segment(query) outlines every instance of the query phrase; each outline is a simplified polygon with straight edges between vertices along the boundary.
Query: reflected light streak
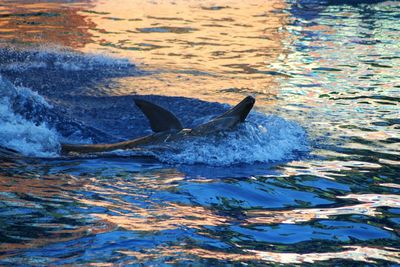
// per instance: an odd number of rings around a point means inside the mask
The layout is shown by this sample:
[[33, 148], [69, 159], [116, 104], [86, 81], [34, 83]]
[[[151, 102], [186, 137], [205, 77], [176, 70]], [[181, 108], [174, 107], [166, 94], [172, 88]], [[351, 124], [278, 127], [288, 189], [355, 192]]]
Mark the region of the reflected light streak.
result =
[[[85, 190], [89, 192], [94, 192], [106, 197], [94, 200], [85, 198], [80, 198], [75, 200], [85, 205], [105, 208], [113, 214], [99, 213], [93, 213], [91, 215], [128, 230], [139, 231], [160, 231], [182, 227], [201, 229], [205, 225], [214, 226], [223, 225], [227, 223], [228, 218], [214, 214], [212, 210], [199, 206], [191, 206], [168, 202], [161, 203], [155, 198], [148, 194], [151, 191], [164, 191], [174, 190], [178, 182], [184, 179], [183, 175], [171, 170], [162, 172], [150, 173], [146, 175], [136, 175], [129, 180], [124, 179], [113, 181], [106, 181], [113, 186], [103, 186], [102, 181], [95, 178], [89, 179], [93, 182], [85, 185]], [[128, 201], [124, 199], [128, 196]]]
[[[20, 209], [32, 209], [35, 213], [27, 213], [20, 221], [20, 227], [24, 226], [25, 220], [32, 220], [28, 224], [39, 232], [47, 233], [45, 236], [25, 237], [13, 236], [6, 234], [7, 238], [16, 239], [16, 243], [4, 242], [0, 244], [0, 252], [6, 252], [0, 258], [10, 256], [14, 250], [21, 250], [15, 254], [23, 253], [23, 249], [34, 248], [48, 244], [75, 240], [88, 235], [93, 234], [107, 232], [111, 231], [115, 226], [105, 221], [98, 221], [89, 225], [69, 225], [53, 222], [53, 215], [46, 210], [50, 207], [55, 208], [63, 208], [63, 205], [71, 205], [73, 201], [73, 191], [78, 189], [86, 183], [81, 181], [70, 175], [59, 175], [31, 178], [16, 176], [8, 177], [10, 176], [0, 175], [0, 202], [6, 205], [7, 208], [11, 207], [17, 211]], [[42, 216], [48, 216], [50, 223], [43, 223], [37, 222], [36, 213], [44, 213]], [[22, 216], [17, 213], [13, 216]]]
[[346, 175], [339, 172], [346, 171], [350, 171], [354, 168], [360, 168], [373, 170], [376, 169], [381, 168], [381, 165], [374, 163], [367, 162], [361, 161], [350, 161], [352, 160], [344, 161], [333, 160], [329, 161], [319, 161], [316, 160], [312, 161], [293, 161], [282, 167], [283, 172], [283, 176], [307, 175], [311, 175], [328, 179], [335, 180], [335, 177], [345, 176]]
[[377, 208], [382, 207], [400, 208], [400, 196], [396, 195], [386, 195], [370, 194], [360, 195], [351, 194], [344, 196], [338, 196], [338, 198], [347, 199], [355, 199], [361, 202], [366, 202], [364, 203], [355, 205], [332, 208], [297, 209], [282, 211], [270, 211], [266, 210], [256, 211], [250, 211], [246, 213], [249, 218], [246, 219], [246, 224], [274, 224], [285, 223], [292, 224], [310, 221], [316, 219], [327, 219], [331, 216], [348, 215], [355, 214], [371, 216], [373, 217], [381, 214], [381, 212], [377, 211]]
[[376, 260], [384, 260], [393, 262], [400, 263], [400, 255], [399, 250], [392, 248], [375, 248], [369, 247], [349, 246], [345, 246], [342, 248], [348, 248], [348, 250], [337, 252], [315, 253], [304, 254], [290, 253], [281, 253], [267, 252], [252, 250], [248, 250], [248, 252], [254, 253], [263, 260], [273, 262], [284, 263], [288, 264], [307, 263], [313, 263], [321, 261], [328, 261], [333, 259], [337, 259], [357, 261], [365, 262], [370, 263], [376, 263]]
[[138, 260], [142, 262], [162, 256], [163, 257], [179, 257], [179, 260], [173, 260], [169, 263], [175, 264], [181, 261], [190, 259], [190, 256], [195, 256], [204, 259], [213, 259], [237, 262], [246, 262], [253, 261], [269, 263], [288, 264], [313, 263], [335, 259], [344, 260], [350, 260], [369, 263], [376, 263], [376, 260], [384, 260], [397, 263], [400, 263], [400, 254], [398, 249], [390, 248], [391, 247], [378, 248], [355, 246], [343, 246], [344, 251], [336, 252], [314, 253], [307, 253], [303, 254], [295, 253], [285, 253], [251, 250], [244, 250], [243, 253], [229, 253], [218, 251], [203, 249], [199, 248], [187, 249], [176, 246], [167, 248], [162, 247], [156, 250], [151, 250], [144, 252], [130, 251], [124, 250], [119, 252], [129, 256], [133, 256]]
[[[46, 231], [46, 237], [40, 237], [28, 238], [20, 239], [21, 243], [0, 243], [0, 252], [4, 252], [4, 255], [0, 255], [0, 259], [9, 257], [9, 256], [24, 253], [23, 249], [28, 249], [37, 248], [46, 245], [54, 243], [60, 243], [78, 239], [84, 237], [94, 234], [98, 234], [105, 233], [109, 232], [115, 229], [115, 225], [108, 222], [100, 220], [88, 226], [84, 226], [78, 227], [74, 225], [75, 229], [71, 230], [69, 225], [66, 226], [68, 230], [57, 229], [55, 233], [51, 234], [51, 231]], [[48, 226], [44, 225], [36, 225], [39, 227], [48, 228]], [[59, 227], [55, 224], [51, 224], [51, 228]]]
[[[86, 225], [68, 225], [57, 222], [57, 215], [48, 214], [47, 208], [63, 208], [64, 205], [73, 205], [74, 199], [74, 192], [80, 189], [88, 181], [64, 174], [60, 175], [42, 176], [35, 174], [36, 178], [26, 174], [23, 176], [14, 175], [12, 176], [0, 175], [0, 201], [7, 208], [13, 208], [16, 212], [14, 217], [21, 216], [19, 223], [19, 227], [27, 227], [35, 229], [39, 234], [35, 233], [33, 237], [21, 236], [12, 236], [12, 233], [6, 233], [7, 237], [17, 241], [14, 243], [6, 242], [0, 243], [0, 252], [6, 252], [2, 257], [6, 258], [15, 251], [20, 251], [15, 253], [22, 253], [24, 249], [40, 247], [47, 244], [79, 239], [80, 238], [92, 234], [108, 232], [116, 227], [109, 222], [100, 220]], [[43, 223], [35, 216], [42, 213], [47, 215], [48, 223]], [[22, 216], [18, 212], [19, 209], [29, 209], [32, 211]], [[69, 217], [68, 213], [61, 216]], [[82, 216], [83, 221], [86, 218]], [[78, 219], [77, 215], [74, 219]]]
[[99, 214], [91, 214], [127, 230], [140, 231], [158, 231], [169, 230], [183, 227], [200, 229], [204, 226], [215, 226], [227, 224], [227, 218], [214, 214], [213, 212], [202, 207], [186, 206], [173, 203], [167, 203], [164, 205], [145, 209], [136, 207], [126, 208], [132, 212], [128, 214], [120, 213], [119, 215]]

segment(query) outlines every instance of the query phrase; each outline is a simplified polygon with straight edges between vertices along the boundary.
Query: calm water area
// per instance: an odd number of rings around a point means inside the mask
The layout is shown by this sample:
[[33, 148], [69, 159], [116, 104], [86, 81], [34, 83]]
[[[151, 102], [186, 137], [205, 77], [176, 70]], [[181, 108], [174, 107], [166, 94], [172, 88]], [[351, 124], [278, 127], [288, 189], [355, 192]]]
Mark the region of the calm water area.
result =
[[[400, 266], [400, 1], [374, 1], [272, 0], [268, 1], [250, 0], [195, 1], [191, 0], [97, 0], [17, 1], [5, 0], [0, 2], [0, 266], [255, 266], [283, 265], [328, 266]], [[60, 143], [111, 143], [151, 134], [149, 123], [134, 103], [135, 98], [151, 101], [173, 112], [185, 127], [191, 128], [222, 113], [248, 95], [256, 97], [255, 107], [245, 122], [232, 130], [144, 148], [137, 151], [117, 151], [95, 155], [61, 156]]]

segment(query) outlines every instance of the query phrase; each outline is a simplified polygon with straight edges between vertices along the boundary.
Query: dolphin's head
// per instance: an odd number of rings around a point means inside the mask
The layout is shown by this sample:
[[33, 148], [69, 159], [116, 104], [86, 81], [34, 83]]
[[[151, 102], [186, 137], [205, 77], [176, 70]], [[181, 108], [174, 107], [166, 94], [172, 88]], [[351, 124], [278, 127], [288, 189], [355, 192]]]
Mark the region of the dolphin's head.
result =
[[255, 103], [255, 98], [251, 96], [248, 96], [239, 103], [234, 107], [229, 110], [223, 114], [206, 123], [205, 123], [194, 128], [191, 132], [192, 135], [204, 135], [223, 130], [230, 130], [239, 123], [244, 122], [249, 113], [253, 107]]
[[229, 115], [232, 116], [239, 116], [240, 118], [240, 122], [244, 122], [249, 113], [253, 107], [255, 103], [255, 98], [251, 96], [248, 96], [245, 98], [233, 108], [229, 111]]

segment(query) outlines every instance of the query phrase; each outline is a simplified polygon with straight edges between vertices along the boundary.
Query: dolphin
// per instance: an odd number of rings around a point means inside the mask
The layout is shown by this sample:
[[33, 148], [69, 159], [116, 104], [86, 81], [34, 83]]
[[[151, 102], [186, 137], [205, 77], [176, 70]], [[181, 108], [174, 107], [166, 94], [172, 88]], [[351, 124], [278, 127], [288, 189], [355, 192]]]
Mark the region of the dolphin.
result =
[[197, 126], [192, 129], [185, 129], [175, 115], [162, 107], [148, 101], [136, 99], [134, 102], [146, 116], [154, 133], [150, 135], [131, 140], [109, 144], [61, 144], [61, 154], [78, 153], [90, 153], [105, 152], [122, 149], [123, 150], [140, 148], [146, 146], [163, 144], [164, 143], [183, 139], [192, 136], [205, 136], [212, 133], [233, 129], [238, 124], [244, 122], [251, 109], [253, 108], [255, 101], [255, 97], [248, 96], [239, 103], [224, 113], [203, 124]]

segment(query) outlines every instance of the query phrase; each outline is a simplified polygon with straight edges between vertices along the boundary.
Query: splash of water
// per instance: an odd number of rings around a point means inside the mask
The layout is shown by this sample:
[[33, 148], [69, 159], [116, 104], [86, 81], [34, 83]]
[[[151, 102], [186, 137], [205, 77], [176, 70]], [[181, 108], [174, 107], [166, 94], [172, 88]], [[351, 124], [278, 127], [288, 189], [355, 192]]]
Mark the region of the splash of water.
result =
[[35, 123], [27, 119], [15, 112], [16, 105], [23, 105], [29, 102], [33, 107], [40, 108], [52, 108], [50, 104], [48, 104], [44, 98], [27, 88], [15, 86], [1, 76], [0, 77], [0, 145], [6, 147], [14, 149], [28, 156], [43, 156], [45, 157], [57, 155], [59, 149], [58, 134], [55, 130], [49, 127], [45, 122], [41, 123]]
[[15, 73], [19, 73], [37, 69], [59, 69], [67, 72], [72, 71], [102, 71], [105, 67], [108, 71], [112, 70], [117, 71], [121, 69], [127, 69], [135, 66], [134, 64], [125, 58], [116, 58], [103, 55], [87, 53], [81, 53], [76, 51], [72, 51], [65, 48], [55, 46], [51, 47], [47, 46], [34, 49], [21, 50], [10, 47], [4, 47], [0, 49], [0, 54], [3, 59], [0, 65], [4, 71], [11, 71]]
[[161, 161], [174, 164], [203, 164], [217, 166], [222, 166], [245, 163], [247, 164], [289, 161], [298, 158], [309, 151], [309, 147], [305, 130], [298, 124], [273, 115], [266, 116], [263, 114], [253, 112], [248, 119], [249, 122], [243, 124], [233, 131], [225, 132], [202, 137], [197, 137], [184, 140], [170, 145], [174, 149], [168, 149], [154, 155]]

